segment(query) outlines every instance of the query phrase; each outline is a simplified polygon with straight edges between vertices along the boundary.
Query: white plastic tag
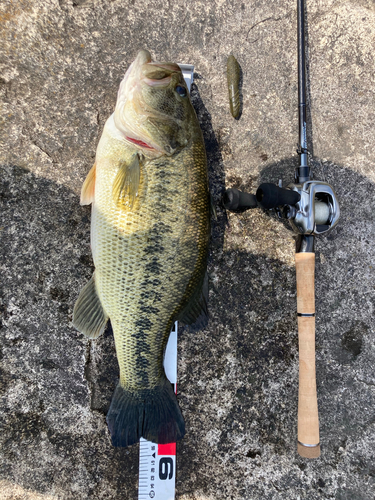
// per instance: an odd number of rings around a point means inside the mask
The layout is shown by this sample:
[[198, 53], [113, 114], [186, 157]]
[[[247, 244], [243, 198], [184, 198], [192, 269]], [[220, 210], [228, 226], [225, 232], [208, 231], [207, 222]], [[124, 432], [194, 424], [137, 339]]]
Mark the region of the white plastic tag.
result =
[[183, 76], [188, 88], [189, 94], [191, 90], [191, 85], [193, 81], [194, 67], [193, 65], [183, 64], [178, 64], [181, 69]]

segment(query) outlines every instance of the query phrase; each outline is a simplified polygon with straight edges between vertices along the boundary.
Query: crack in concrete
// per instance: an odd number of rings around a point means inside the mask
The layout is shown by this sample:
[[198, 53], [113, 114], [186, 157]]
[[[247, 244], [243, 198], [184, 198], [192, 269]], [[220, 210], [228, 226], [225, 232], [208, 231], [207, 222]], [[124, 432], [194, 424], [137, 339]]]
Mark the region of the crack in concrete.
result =
[[92, 360], [91, 356], [92, 340], [88, 340], [86, 347], [85, 355], [84, 376], [87, 382], [89, 395], [90, 397], [90, 409], [91, 411], [95, 411], [93, 405], [93, 400], [94, 396], [93, 391], [93, 387], [94, 387], [92, 378], [91, 374], [92, 368]]
[[368, 382], [364, 380], [360, 379], [356, 377], [353, 379], [356, 380], [356, 381], [364, 384], [368, 386], [372, 386], [375, 387], [375, 383], [371, 382]]
[[248, 37], [251, 30], [257, 26], [261, 24], [270, 20], [275, 21], [279, 21], [283, 18], [279, 17], [280, 18], [273, 18], [272, 16], [267, 18], [266, 18], [256, 23], [252, 26], [250, 28], [247, 33], [246, 38], [247, 41], [248, 39]]
[[91, 347], [92, 341], [90, 340], [88, 340], [86, 347], [85, 358], [84, 375], [86, 379], [90, 384], [92, 381], [90, 377], [90, 373], [91, 369], [90, 365], [91, 363]]
[[43, 145], [36, 139], [34, 138], [32, 134], [28, 129], [24, 127], [22, 130], [22, 134], [28, 137], [31, 143], [38, 148], [41, 152], [45, 154], [51, 159], [53, 164], [57, 164], [58, 162], [54, 156], [45, 149]]
[[35, 140], [30, 137], [30, 140], [32, 143], [34, 145], [41, 151], [47, 155], [52, 161], [53, 163], [57, 163], [57, 161], [52, 157], [50, 153], [46, 150]]

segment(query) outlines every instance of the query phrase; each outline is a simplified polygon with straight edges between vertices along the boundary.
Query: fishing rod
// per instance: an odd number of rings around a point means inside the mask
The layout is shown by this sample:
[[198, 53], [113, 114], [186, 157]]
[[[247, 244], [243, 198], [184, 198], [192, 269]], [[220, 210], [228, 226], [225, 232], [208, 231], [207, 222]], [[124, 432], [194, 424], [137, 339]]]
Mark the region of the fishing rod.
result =
[[298, 438], [297, 451], [302, 457], [315, 458], [320, 456], [319, 422], [316, 385], [315, 352], [315, 236], [328, 233], [339, 221], [340, 211], [336, 195], [332, 187], [327, 183], [312, 179], [312, 173], [309, 164], [309, 152], [307, 146], [306, 89], [305, 36], [305, 9], [304, 0], [297, 0], [298, 32], [298, 77], [299, 143], [297, 152], [299, 156], [299, 165], [295, 170], [294, 182], [283, 189], [281, 179], [278, 186], [271, 183], [264, 183], [259, 186], [255, 195], [228, 188], [223, 197], [224, 206], [231, 211], [241, 211], [258, 207], [275, 212], [280, 219], [288, 219], [293, 229], [297, 233], [295, 258], [297, 289], [297, 305], [299, 352]]

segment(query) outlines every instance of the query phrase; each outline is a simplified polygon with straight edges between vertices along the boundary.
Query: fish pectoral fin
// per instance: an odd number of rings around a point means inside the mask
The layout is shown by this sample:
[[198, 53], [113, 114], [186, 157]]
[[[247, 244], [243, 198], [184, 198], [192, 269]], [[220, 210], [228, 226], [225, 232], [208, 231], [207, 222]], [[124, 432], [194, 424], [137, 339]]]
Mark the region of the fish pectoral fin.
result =
[[206, 326], [208, 321], [208, 309], [207, 305], [208, 301], [208, 276], [206, 271], [203, 281], [203, 284], [196, 289], [191, 298], [189, 302], [185, 307], [178, 316], [178, 320], [187, 325], [191, 326], [193, 330], [197, 330], [202, 328]]
[[82, 186], [81, 192], [80, 205], [87, 205], [91, 204], [94, 200], [95, 191], [96, 169], [96, 162], [90, 170]]
[[75, 328], [89, 338], [96, 338], [103, 333], [107, 322], [109, 318], [102, 306], [96, 291], [95, 280], [95, 275], [94, 275], [81, 291], [74, 307], [73, 316], [73, 324]]
[[113, 186], [113, 198], [117, 206], [127, 205], [131, 208], [134, 204], [136, 198], [138, 194], [138, 190], [140, 181], [140, 169], [141, 163], [139, 153], [134, 154], [130, 163], [124, 162], [120, 163], [118, 172], [115, 178]]

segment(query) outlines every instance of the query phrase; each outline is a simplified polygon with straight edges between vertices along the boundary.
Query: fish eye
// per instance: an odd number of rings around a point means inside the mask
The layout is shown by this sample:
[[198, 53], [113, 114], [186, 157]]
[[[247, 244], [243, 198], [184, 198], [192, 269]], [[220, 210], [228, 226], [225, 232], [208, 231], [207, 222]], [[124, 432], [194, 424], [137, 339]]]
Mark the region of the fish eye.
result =
[[187, 91], [185, 87], [178, 85], [175, 89], [178, 94], [182, 97], [186, 97], [187, 95]]

